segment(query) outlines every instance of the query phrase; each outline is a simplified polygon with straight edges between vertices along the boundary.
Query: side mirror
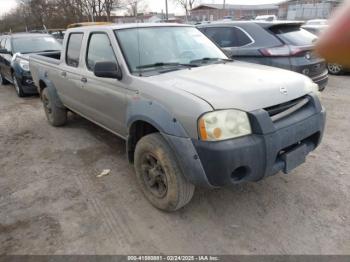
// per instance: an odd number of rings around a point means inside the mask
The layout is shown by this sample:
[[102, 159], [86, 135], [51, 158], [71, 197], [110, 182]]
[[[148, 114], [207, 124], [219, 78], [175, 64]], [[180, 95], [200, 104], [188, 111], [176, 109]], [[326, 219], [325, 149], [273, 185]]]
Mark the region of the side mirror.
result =
[[0, 54], [11, 54], [11, 52], [6, 49], [0, 49]]
[[94, 71], [95, 76], [100, 77], [108, 78], [112, 78], [120, 80], [122, 79], [122, 73], [120, 68], [117, 63], [111, 62], [98, 62], [95, 64]]

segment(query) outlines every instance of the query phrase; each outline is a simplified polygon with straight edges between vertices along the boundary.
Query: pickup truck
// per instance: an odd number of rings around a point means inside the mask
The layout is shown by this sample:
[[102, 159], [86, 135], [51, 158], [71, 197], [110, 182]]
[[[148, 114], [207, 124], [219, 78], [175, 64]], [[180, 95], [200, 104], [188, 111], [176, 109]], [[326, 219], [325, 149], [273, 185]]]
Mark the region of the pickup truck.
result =
[[256, 181], [279, 172], [289, 173], [305, 161], [306, 156], [319, 145], [323, 134], [325, 122], [325, 112], [318, 97], [318, 87], [306, 76], [293, 72], [255, 64], [230, 60], [221, 50], [196, 28], [187, 25], [169, 24], [128, 24], [84, 27], [67, 30], [63, 44], [62, 52], [29, 56], [29, 64], [35, 84], [40, 94], [48, 121], [52, 126], [61, 126], [67, 123], [67, 112], [72, 111], [126, 140], [127, 159], [134, 165], [137, 179], [146, 198], [157, 208], [167, 211], [174, 211], [186, 205], [191, 199], [196, 187], [216, 188], [249, 181]]

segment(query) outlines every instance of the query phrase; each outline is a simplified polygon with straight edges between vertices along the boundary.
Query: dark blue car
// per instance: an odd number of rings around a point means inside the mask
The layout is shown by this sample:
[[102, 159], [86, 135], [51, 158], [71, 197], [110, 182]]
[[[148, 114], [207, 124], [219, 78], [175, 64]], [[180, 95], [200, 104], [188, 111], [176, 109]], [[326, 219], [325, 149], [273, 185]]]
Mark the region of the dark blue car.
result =
[[[61, 44], [52, 36], [48, 34], [24, 33], [15, 34], [0, 36], [0, 85], [11, 83], [14, 85], [16, 92], [19, 97], [22, 97], [28, 94], [37, 94], [37, 90], [33, 82], [29, 68], [28, 60], [23, 59], [31, 54], [55, 51], [61, 50]], [[23, 58], [17, 58], [18, 54], [20, 53]]]

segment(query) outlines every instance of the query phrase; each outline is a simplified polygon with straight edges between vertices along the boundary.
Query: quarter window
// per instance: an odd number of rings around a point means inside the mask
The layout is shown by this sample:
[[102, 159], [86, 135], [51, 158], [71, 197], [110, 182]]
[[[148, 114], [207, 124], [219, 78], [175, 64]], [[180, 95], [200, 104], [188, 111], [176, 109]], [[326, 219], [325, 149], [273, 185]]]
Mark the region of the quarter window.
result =
[[248, 37], [249, 36], [245, 33], [240, 29], [236, 27], [220, 27], [213, 28], [215, 27], [211, 27], [206, 29], [205, 34], [215, 42], [221, 47], [225, 48], [226, 47], [240, 47], [252, 43], [252, 40]]
[[70, 34], [67, 47], [66, 60], [67, 65], [74, 67], [78, 67], [79, 63], [81, 47], [82, 43], [83, 35], [83, 33], [74, 33]]
[[93, 71], [96, 63], [99, 62], [117, 62], [115, 55], [108, 36], [104, 33], [93, 33], [90, 37], [87, 54], [86, 61], [87, 66], [90, 71]]

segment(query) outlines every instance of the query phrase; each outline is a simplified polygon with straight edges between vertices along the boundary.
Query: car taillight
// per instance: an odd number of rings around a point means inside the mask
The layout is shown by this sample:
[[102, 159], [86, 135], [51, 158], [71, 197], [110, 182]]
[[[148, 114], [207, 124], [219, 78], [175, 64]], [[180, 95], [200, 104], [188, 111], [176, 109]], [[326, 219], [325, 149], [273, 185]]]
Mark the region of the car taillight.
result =
[[264, 48], [259, 50], [264, 56], [293, 56], [301, 54], [304, 50], [298, 47], [293, 46], [283, 45], [284, 46], [280, 46], [268, 48]]

